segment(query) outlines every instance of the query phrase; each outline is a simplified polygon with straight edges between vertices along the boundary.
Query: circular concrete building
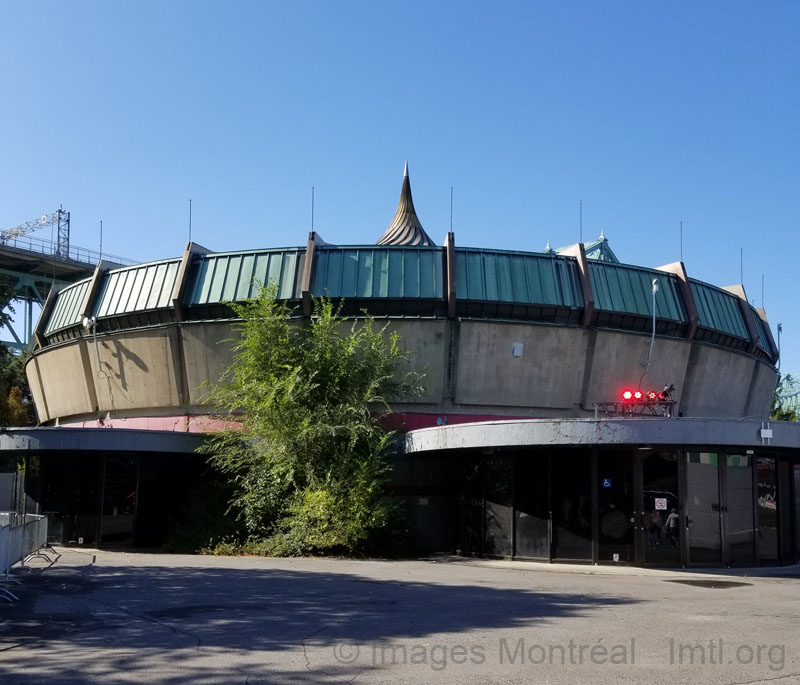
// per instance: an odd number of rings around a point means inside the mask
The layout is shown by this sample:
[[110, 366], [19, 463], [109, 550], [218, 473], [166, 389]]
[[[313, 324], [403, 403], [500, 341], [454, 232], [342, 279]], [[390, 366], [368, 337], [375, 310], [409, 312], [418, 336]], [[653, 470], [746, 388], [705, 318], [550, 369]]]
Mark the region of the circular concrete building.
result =
[[[198, 433], [214, 428], [213, 409], [205, 403], [204, 381], [216, 381], [230, 363], [235, 319], [229, 303], [251, 298], [261, 283], [277, 283], [279, 297], [297, 306], [297, 318], [310, 316], [313, 297], [343, 298], [345, 313], [357, 316], [364, 309], [398, 333], [412, 368], [425, 373], [425, 394], [418, 398], [398, 398], [393, 407], [397, 428], [410, 432], [405, 453], [396, 455], [396, 489], [407, 498], [421, 547], [484, 554], [616, 563], [704, 564], [794, 560], [798, 552], [794, 497], [799, 440], [792, 430], [782, 433], [778, 452], [763, 451], [769, 440], [755, 437], [769, 414], [778, 377], [776, 348], [764, 312], [751, 306], [741, 286], [721, 288], [689, 277], [682, 263], [643, 267], [619, 263], [605, 238], [555, 251], [521, 252], [457, 246], [452, 232], [436, 247], [415, 213], [407, 168], [395, 217], [376, 245], [330, 245], [311, 232], [305, 245], [216, 254], [191, 242], [180, 257], [108, 271], [100, 263], [93, 276], [49, 295], [36, 329], [36, 345], [26, 367], [40, 422], [49, 427], [113, 430], [124, 441], [125, 429]], [[711, 456], [716, 455], [718, 497], [709, 497], [710, 517], [719, 519], [719, 554], [691, 553], [689, 531], [702, 518], [689, 504], [697, 490], [688, 464], [710, 464]], [[787, 507], [774, 554], [759, 553], [756, 521], [761, 507], [759, 459], [771, 459], [777, 498]], [[727, 457], [739, 457], [751, 480], [750, 524], [733, 522], [722, 493], [742, 476], [722, 476]], [[659, 488], [651, 486], [644, 447], [675, 466]], [[676, 427], [664, 449], [654, 447], [663, 426], [686, 426], [689, 419], [703, 420], [704, 429], [689, 442]], [[580, 545], [553, 541], [560, 517], [584, 524]], [[503, 490], [509, 519], [494, 530], [492, 488]], [[748, 528], [754, 554], [731, 555], [729, 546], [739, 544], [740, 529]], [[622, 403], [622, 390], [658, 392], [672, 385], [671, 393]], [[535, 524], [521, 516], [523, 502], [545, 502]], [[665, 555], [649, 558], [643, 553], [648, 538], [664, 547]], [[472, 437], [462, 445], [417, 429]], [[573, 442], [554, 439], [578, 425], [583, 433]], [[744, 425], [755, 427], [742, 442], [728, 441]], [[645, 425], [638, 433], [608, 427]], [[524, 540], [519, 536], [526, 525], [533, 531]], [[491, 434], [491, 445], [473, 437]]]

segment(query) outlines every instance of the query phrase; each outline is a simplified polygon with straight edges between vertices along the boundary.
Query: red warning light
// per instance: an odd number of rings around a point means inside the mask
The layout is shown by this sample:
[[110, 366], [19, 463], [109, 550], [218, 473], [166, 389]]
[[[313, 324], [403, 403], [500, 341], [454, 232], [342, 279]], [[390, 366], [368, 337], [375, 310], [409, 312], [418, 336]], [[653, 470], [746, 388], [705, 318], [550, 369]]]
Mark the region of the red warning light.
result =
[[633, 391], [629, 390], [625, 390], [622, 392], [622, 396], [623, 400], [629, 401], [634, 398], [633, 397]]
[[652, 401], [654, 401], [658, 399], [659, 393], [655, 391], [652, 390], [647, 393], [647, 398]]
[[638, 401], [643, 399], [643, 394], [640, 390], [636, 390], [634, 393], [634, 399]]

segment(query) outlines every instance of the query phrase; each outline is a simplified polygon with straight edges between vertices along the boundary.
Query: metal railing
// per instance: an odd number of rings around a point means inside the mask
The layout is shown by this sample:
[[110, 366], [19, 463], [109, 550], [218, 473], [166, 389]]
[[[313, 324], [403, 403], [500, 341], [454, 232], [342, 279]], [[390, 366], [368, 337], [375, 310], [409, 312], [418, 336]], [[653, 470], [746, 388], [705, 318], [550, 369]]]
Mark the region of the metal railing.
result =
[[137, 262], [128, 258], [99, 252], [99, 251], [70, 244], [65, 255], [59, 252], [58, 242], [33, 236], [26, 235], [21, 237], [13, 237], [4, 240], [0, 239], [0, 246], [6, 246], [46, 256], [53, 256], [57, 259], [67, 259], [89, 265], [95, 265], [102, 258], [107, 261], [125, 266], [138, 264]]
[[[3, 525], [0, 529], [0, 574], [4, 575], [5, 581], [10, 581], [9, 572], [12, 566], [20, 562], [24, 563], [27, 558], [47, 546], [48, 517], [36, 515], [22, 515], [11, 512], [0, 512], [0, 521]], [[17, 600], [16, 596], [7, 589], [0, 588], [0, 597]]]

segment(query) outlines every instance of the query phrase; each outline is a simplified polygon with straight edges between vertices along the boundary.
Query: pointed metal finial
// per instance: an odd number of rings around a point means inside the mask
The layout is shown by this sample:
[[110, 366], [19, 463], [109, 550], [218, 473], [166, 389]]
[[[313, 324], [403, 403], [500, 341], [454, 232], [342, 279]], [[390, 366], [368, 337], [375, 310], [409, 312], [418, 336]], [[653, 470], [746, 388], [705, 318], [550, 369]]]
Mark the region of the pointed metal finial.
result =
[[434, 246], [435, 244], [423, 229], [415, 211], [408, 172], [408, 164], [406, 161], [400, 198], [395, 216], [387, 229], [378, 241], [378, 245], [389, 245]]

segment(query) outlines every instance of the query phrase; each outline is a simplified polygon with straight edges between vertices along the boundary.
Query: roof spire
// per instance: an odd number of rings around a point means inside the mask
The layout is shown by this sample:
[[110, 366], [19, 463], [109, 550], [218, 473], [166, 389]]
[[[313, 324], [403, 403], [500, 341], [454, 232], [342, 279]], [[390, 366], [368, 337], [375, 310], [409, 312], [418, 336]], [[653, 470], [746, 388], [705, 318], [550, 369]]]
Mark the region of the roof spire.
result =
[[422, 227], [414, 207], [408, 171], [408, 164], [406, 160], [402, 188], [399, 203], [394, 217], [388, 228], [376, 243], [380, 245], [392, 245], [431, 246], [435, 245]]

